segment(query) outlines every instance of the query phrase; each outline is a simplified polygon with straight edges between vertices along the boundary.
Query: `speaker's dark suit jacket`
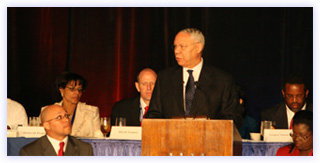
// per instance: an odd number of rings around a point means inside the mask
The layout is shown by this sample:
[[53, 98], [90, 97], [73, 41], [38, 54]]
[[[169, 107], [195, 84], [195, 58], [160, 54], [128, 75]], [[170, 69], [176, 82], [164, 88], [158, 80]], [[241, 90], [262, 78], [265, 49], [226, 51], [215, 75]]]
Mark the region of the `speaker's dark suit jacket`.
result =
[[[41, 137], [35, 141], [21, 148], [19, 155], [22, 156], [57, 156], [57, 154], [54, 149], [47, 137], [46, 135]], [[91, 144], [82, 141], [77, 139], [77, 138], [70, 136], [69, 136], [67, 145], [66, 150], [64, 154], [64, 156], [93, 156], [93, 149], [91, 145]]]
[[[204, 63], [199, 78], [197, 82], [197, 86], [190, 113], [191, 116], [195, 116], [204, 115], [209, 117], [212, 119], [232, 119], [238, 127], [242, 125], [242, 115], [241, 117], [242, 110], [239, 106], [239, 102], [234, 81], [230, 75], [218, 69]], [[183, 83], [182, 66], [174, 66], [176, 67], [169, 68], [159, 72], [148, 111], [145, 118], [171, 118], [177, 116], [185, 116], [183, 94]]]
[[125, 117], [126, 119], [126, 125], [129, 126], [140, 126], [140, 96], [130, 99], [121, 100], [121, 101], [115, 103], [112, 110], [111, 119], [111, 124], [114, 125], [115, 125], [115, 121], [116, 117]]
[[[267, 109], [261, 111], [261, 121], [266, 121], [264, 120], [271, 121], [275, 121], [276, 123], [275, 129], [288, 129], [288, 121], [286, 109], [285, 103], [282, 103]], [[313, 111], [313, 105], [308, 103], [307, 102], [306, 109], [306, 110], [311, 111]]]

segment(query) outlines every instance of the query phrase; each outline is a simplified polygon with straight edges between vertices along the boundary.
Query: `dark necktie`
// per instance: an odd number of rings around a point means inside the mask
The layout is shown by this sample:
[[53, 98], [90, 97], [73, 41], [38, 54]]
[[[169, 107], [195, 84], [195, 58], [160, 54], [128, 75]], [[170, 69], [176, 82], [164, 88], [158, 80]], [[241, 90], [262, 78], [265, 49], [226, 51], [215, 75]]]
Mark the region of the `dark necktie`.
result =
[[58, 156], [63, 156], [64, 153], [63, 152], [64, 142], [60, 142], [59, 146], [60, 144], [60, 148], [58, 152]]
[[192, 107], [192, 102], [194, 97], [195, 89], [194, 79], [192, 74], [193, 70], [188, 70], [186, 71], [190, 74], [189, 75], [188, 81], [186, 87], [185, 99], [186, 107], [185, 116], [189, 116], [190, 115], [191, 105]]

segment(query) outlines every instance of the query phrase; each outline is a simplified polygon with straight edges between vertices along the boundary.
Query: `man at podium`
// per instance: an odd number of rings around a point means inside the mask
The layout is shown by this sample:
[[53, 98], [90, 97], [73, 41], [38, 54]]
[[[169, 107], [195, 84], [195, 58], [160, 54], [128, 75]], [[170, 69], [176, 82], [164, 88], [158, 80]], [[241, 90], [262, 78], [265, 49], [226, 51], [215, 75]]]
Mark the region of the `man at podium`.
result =
[[239, 107], [239, 103], [237, 99], [237, 92], [235, 88], [235, 83], [232, 77], [225, 72], [209, 65], [202, 57], [202, 52], [205, 44], [205, 40], [204, 36], [200, 30], [193, 28], [189, 28], [179, 31], [175, 38], [173, 48], [176, 60], [178, 64], [177, 66], [166, 69], [159, 72], [154, 91], [150, 103], [150, 107], [145, 118], [169, 118], [185, 116], [206, 116], [212, 119], [233, 119], [238, 128], [242, 123], [242, 111]]

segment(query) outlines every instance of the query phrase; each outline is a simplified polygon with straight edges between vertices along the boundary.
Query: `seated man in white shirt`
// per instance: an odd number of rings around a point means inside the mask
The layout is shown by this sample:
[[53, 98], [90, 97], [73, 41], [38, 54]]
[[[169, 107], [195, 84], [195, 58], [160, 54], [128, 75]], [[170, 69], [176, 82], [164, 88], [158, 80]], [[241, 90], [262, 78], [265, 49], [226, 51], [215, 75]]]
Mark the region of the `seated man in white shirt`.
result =
[[152, 95], [157, 76], [156, 72], [149, 68], [144, 68], [137, 76], [137, 80], [135, 84], [137, 90], [140, 94], [141, 95], [134, 98], [126, 99], [125, 99], [115, 103], [112, 110], [111, 119], [111, 124], [114, 125], [117, 117], [122, 117], [126, 118], [126, 125], [129, 126], [140, 126], [141, 123], [144, 116], [148, 110], [149, 105]]
[[93, 150], [92, 146], [88, 143], [82, 141], [70, 135], [71, 131], [71, 124], [70, 117], [67, 113], [64, 108], [58, 105], [50, 105], [43, 110], [40, 116], [42, 124], [46, 132], [46, 135], [41, 137], [35, 141], [21, 148], [20, 152], [20, 156], [93, 156]]
[[304, 110], [313, 111], [313, 104], [309, 103], [306, 102], [306, 98], [308, 97], [309, 90], [307, 88], [305, 83], [302, 78], [296, 75], [291, 75], [285, 80], [282, 91], [283, 97], [285, 102], [279, 104], [273, 107], [266, 109], [261, 112], [261, 121], [271, 121], [275, 122], [275, 128], [278, 129], [292, 129], [292, 119], [295, 113], [301, 110]]
[[18, 125], [27, 126], [28, 126], [28, 118], [25, 110], [23, 106], [19, 103], [9, 98], [7, 98], [7, 129], [17, 130]]

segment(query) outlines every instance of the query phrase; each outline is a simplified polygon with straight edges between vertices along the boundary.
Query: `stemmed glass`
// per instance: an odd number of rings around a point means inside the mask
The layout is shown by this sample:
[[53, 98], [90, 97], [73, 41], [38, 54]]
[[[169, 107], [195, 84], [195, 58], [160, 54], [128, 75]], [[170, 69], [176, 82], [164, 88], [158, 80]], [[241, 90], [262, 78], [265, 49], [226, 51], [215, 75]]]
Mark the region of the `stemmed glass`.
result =
[[104, 135], [104, 137], [108, 137], [106, 136], [110, 133], [111, 127], [110, 119], [112, 118], [102, 117], [100, 118], [101, 130], [101, 131]]

